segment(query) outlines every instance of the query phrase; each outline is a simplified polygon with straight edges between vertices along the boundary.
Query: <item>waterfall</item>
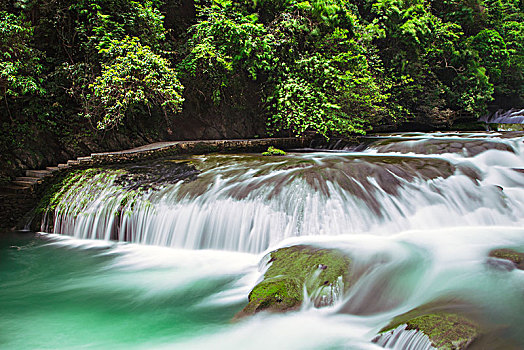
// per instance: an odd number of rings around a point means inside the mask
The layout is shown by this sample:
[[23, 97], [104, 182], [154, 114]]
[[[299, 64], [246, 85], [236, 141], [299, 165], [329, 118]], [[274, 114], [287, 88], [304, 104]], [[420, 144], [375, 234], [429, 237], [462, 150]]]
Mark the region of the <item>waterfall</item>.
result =
[[[190, 249], [215, 249], [259, 253], [287, 238], [317, 235], [340, 235], [360, 233], [387, 235], [411, 229], [430, 229], [457, 226], [523, 225], [521, 210], [524, 204], [523, 135], [509, 137], [495, 133], [442, 133], [430, 134], [414, 133], [385, 135], [372, 138], [360, 152], [342, 150], [335, 152], [291, 153], [285, 157], [263, 157], [255, 155], [218, 155], [196, 156], [187, 159], [197, 170], [190, 177], [174, 181], [157, 180], [152, 184], [140, 178], [147, 167], [141, 166], [139, 172], [131, 167], [105, 168], [74, 181], [61, 193], [41, 230], [87, 239], [113, 240]], [[150, 167], [166, 173], [173, 172], [180, 160], [163, 159], [154, 162]]]
[[494, 113], [490, 115], [486, 115], [478, 120], [487, 123], [510, 124], [524, 124], [524, 109], [516, 110], [518, 109], [511, 109], [507, 111], [499, 110]]
[[432, 350], [436, 349], [432, 344], [428, 337], [422, 332], [415, 330], [406, 330], [407, 325], [403, 324], [392, 330], [376, 337], [373, 342], [387, 349], [404, 350]]

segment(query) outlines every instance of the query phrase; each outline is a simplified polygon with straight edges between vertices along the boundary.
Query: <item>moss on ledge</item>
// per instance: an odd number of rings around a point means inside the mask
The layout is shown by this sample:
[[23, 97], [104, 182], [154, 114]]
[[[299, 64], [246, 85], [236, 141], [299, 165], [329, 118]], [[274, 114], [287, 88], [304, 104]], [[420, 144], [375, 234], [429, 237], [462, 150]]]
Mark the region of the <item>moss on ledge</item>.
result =
[[475, 323], [466, 318], [456, 314], [446, 313], [438, 313], [434, 314], [430, 314], [418, 317], [407, 322], [407, 330], [414, 329], [422, 332], [428, 336], [431, 341], [433, 346], [440, 350], [447, 349], [465, 349], [479, 336], [480, 330], [479, 326]]
[[385, 327], [380, 331], [378, 336], [374, 341], [378, 340], [381, 334], [391, 332], [398, 327], [402, 325], [407, 325], [406, 330], [414, 330], [419, 331], [426, 335], [431, 342], [433, 347], [440, 350], [461, 350], [466, 349], [481, 336], [481, 329], [480, 325], [469, 317], [463, 315], [459, 310], [463, 309], [465, 305], [455, 300], [439, 300], [424, 305], [396, 317]]
[[63, 194], [72, 186], [93, 177], [102, 170], [98, 168], [90, 168], [86, 169], [77, 169], [63, 172], [53, 178], [51, 182], [44, 187], [39, 204], [36, 209], [36, 214], [41, 214], [48, 210], [54, 210], [59, 202]]
[[[85, 168], [83, 169], [75, 169], [58, 172], [40, 186], [38, 196], [39, 200], [37, 205], [34, 210], [34, 217], [31, 224], [31, 229], [34, 231], [39, 231], [42, 220], [45, 215], [54, 212], [62, 197], [67, 191], [69, 188], [89, 179], [101, 172], [100, 168]], [[49, 227], [50, 230], [53, 227]]]
[[280, 149], [271, 146], [269, 147], [268, 147], [267, 151], [262, 153], [263, 156], [285, 156], [286, 154], [286, 152]]
[[304, 245], [297, 245], [276, 250], [269, 254], [268, 267], [262, 282], [256, 285], [249, 295], [249, 303], [236, 317], [240, 317], [254, 314], [260, 311], [283, 312], [298, 309], [304, 300], [304, 290], [313, 297], [315, 305], [322, 306], [329, 304], [334, 298], [337, 293], [344, 292], [349, 286], [351, 259], [338, 250], [318, 248]]
[[439, 350], [460, 350], [467, 349], [471, 343], [480, 336], [480, 327], [474, 322], [467, 318], [457, 314], [441, 312], [423, 315], [388, 327], [388, 329], [381, 332], [382, 333], [390, 332], [394, 329], [404, 324], [407, 325], [406, 330], [414, 330], [424, 333], [429, 339], [433, 347]]

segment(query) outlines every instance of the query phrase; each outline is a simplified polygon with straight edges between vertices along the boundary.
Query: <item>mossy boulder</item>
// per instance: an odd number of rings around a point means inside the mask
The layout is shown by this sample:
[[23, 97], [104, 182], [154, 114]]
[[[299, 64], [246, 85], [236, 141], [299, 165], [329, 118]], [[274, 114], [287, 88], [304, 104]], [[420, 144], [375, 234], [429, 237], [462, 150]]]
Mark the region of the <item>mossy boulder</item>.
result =
[[323, 306], [331, 304], [338, 295], [346, 291], [350, 283], [350, 271], [351, 259], [338, 250], [319, 248], [303, 245], [298, 245], [279, 249], [269, 253], [266, 271], [262, 281], [255, 286], [248, 296], [249, 303], [236, 317], [240, 317], [254, 314], [261, 311], [282, 312], [294, 310], [300, 307], [304, 301], [304, 293], [317, 306]]
[[521, 270], [524, 270], [524, 253], [521, 253], [511, 249], [507, 249], [503, 248], [504, 249], [497, 249], [490, 251], [489, 256], [489, 257], [494, 258], [502, 259], [511, 261], [516, 267], [517, 268]]
[[374, 340], [374, 342], [380, 343], [381, 337], [396, 330], [400, 327], [407, 331], [414, 330], [422, 333], [427, 336], [433, 347], [439, 350], [458, 350], [467, 349], [481, 334], [481, 328], [476, 322], [469, 318], [458, 313], [445, 311], [436, 311], [441, 308], [431, 304], [426, 305], [394, 318], [392, 322], [381, 330], [379, 334]]

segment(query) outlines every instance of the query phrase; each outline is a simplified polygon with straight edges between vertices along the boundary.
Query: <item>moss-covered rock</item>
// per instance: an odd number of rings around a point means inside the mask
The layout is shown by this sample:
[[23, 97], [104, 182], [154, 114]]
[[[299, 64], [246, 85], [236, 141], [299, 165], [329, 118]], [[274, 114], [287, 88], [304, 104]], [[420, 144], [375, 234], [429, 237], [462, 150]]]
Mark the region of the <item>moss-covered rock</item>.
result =
[[505, 249], [497, 249], [490, 251], [489, 256], [489, 257], [501, 259], [508, 260], [515, 264], [516, 267], [521, 270], [524, 270], [524, 253], [521, 253], [511, 249], [507, 249], [503, 248]]
[[398, 316], [387, 326], [382, 329], [379, 334], [374, 340], [374, 342], [380, 342], [381, 336], [394, 331], [399, 327], [405, 327], [405, 331], [414, 330], [420, 332], [427, 336], [433, 347], [440, 350], [458, 350], [467, 349], [473, 341], [477, 339], [481, 334], [481, 329], [479, 325], [469, 318], [454, 312], [440, 311], [435, 311], [435, 305], [416, 309], [402, 315]]
[[414, 329], [422, 332], [428, 336], [432, 343], [432, 345], [438, 349], [465, 349], [479, 336], [480, 330], [479, 326], [475, 323], [466, 318], [456, 314], [446, 313], [437, 313], [418, 317], [407, 322], [407, 329]]
[[303, 245], [298, 245], [279, 249], [270, 253], [268, 257], [267, 268], [262, 281], [254, 287], [249, 296], [249, 304], [236, 316], [239, 317], [253, 314], [261, 311], [282, 312], [296, 309], [302, 305], [305, 292], [317, 307], [331, 304], [338, 294], [344, 292], [349, 287], [351, 259], [339, 251], [332, 249], [326, 249]]
[[247, 313], [254, 313], [259, 311], [268, 309], [272, 311], [286, 311], [295, 308], [301, 304], [303, 296], [303, 291], [298, 280], [298, 279], [286, 276], [277, 276], [279, 277], [270, 278], [259, 283], [251, 292], [249, 296], [250, 303], [243, 311]]
[[286, 152], [280, 149], [271, 146], [269, 147], [268, 147], [267, 151], [262, 153], [263, 156], [285, 156], [286, 154]]

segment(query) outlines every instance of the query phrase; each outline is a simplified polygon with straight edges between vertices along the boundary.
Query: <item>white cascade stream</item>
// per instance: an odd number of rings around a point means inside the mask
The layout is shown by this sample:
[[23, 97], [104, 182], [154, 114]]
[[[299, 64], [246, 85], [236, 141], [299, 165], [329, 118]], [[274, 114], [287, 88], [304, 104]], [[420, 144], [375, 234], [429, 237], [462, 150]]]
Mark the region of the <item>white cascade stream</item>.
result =
[[394, 329], [379, 336], [374, 341], [375, 343], [387, 349], [402, 350], [408, 349], [413, 350], [435, 350], [436, 348], [432, 346], [432, 343], [426, 335], [416, 330], [407, 330], [407, 325], [403, 324]]
[[[189, 249], [213, 249], [257, 253], [262, 252], [287, 238], [310, 236], [333, 236], [349, 234], [369, 234], [385, 236], [412, 229], [430, 229], [461, 226], [522, 226], [524, 219], [521, 210], [524, 205], [524, 149], [522, 136], [512, 138], [495, 133], [437, 134], [399, 134], [380, 137], [361, 152], [344, 151], [334, 152], [292, 153], [285, 157], [262, 157], [251, 155], [218, 155], [196, 156], [189, 159], [201, 171], [196, 180], [160, 185], [156, 189], [126, 190], [117, 180], [126, 169], [106, 169], [94, 176], [78, 181], [66, 190], [49, 219], [53, 222], [53, 232], [85, 239], [101, 239]], [[50, 231], [45, 221], [41, 230]], [[488, 145], [483, 150], [479, 144]]]

